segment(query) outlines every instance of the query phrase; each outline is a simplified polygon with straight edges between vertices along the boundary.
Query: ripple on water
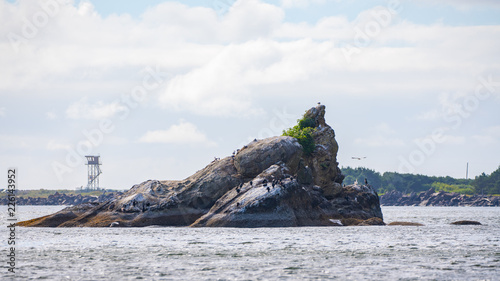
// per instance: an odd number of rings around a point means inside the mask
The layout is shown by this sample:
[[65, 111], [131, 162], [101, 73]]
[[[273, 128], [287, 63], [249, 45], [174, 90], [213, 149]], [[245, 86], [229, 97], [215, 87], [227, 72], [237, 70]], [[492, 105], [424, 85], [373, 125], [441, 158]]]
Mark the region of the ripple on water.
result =
[[[159, 228], [129, 229], [111, 228], [99, 229], [77, 228], [62, 229], [42, 228], [19, 228], [19, 236], [23, 237], [18, 249], [19, 277], [25, 280], [50, 279], [86, 280], [161, 279], [185, 280], [208, 279], [294, 279], [345, 279], [347, 275], [353, 280], [369, 279], [373, 280], [462, 279], [495, 279], [500, 267], [500, 252], [498, 248], [500, 237], [500, 208], [475, 209], [471, 208], [444, 208], [384, 207], [383, 211], [386, 221], [416, 221], [426, 225], [417, 229], [406, 227], [355, 227], [333, 228], [321, 227], [252, 229], [214, 228], [195, 229], [189, 228]], [[448, 222], [467, 219], [485, 222], [482, 227], [451, 227]], [[0, 280], [8, 280], [6, 273], [0, 273]]]

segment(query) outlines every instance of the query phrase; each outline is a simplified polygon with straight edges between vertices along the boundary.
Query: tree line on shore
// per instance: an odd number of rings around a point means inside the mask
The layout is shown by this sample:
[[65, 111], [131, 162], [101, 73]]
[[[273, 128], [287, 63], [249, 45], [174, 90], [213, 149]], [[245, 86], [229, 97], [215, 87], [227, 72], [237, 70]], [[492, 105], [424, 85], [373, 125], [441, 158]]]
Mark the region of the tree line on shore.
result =
[[346, 185], [352, 184], [357, 180], [361, 185], [366, 178], [368, 182], [379, 194], [384, 194], [393, 191], [398, 191], [402, 193], [407, 194], [414, 192], [418, 193], [432, 189], [437, 192], [441, 191], [472, 195], [500, 195], [500, 167], [495, 171], [488, 175], [484, 173], [472, 179], [459, 179], [448, 176], [444, 177], [429, 176], [416, 174], [402, 174], [395, 172], [386, 172], [382, 174], [370, 169], [362, 167], [353, 168], [349, 167], [342, 167], [342, 172], [345, 177], [344, 182]]

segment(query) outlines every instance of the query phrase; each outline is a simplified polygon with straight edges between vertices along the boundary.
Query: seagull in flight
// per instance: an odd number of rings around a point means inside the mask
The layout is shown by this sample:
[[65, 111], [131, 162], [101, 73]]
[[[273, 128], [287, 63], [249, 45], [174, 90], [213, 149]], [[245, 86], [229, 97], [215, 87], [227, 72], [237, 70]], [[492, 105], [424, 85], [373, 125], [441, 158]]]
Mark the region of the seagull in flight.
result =
[[366, 158], [368, 157], [352, 157], [352, 159], [361, 160]]

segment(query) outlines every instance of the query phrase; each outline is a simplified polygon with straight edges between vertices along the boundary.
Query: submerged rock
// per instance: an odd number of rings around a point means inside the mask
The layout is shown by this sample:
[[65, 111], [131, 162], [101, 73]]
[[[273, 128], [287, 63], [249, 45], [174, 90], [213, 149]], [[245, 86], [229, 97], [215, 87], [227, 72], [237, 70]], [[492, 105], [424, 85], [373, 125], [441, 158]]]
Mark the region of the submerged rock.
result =
[[101, 227], [118, 226], [122, 227], [160, 225], [166, 226], [253, 227], [378, 225], [384, 225], [377, 193], [369, 186], [342, 186], [343, 176], [338, 166], [337, 157], [338, 145], [335, 139], [335, 131], [324, 122], [325, 106], [320, 105], [306, 112], [305, 117], [312, 119], [315, 125], [313, 135], [315, 148], [312, 154], [305, 154], [302, 147], [294, 137], [281, 136], [253, 141], [239, 150], [235, 155], [221, 159], [217, 159], [193, 175], [181, 181], [166, 181], [150, 180], [134, 186], [130, 190], [103, 203], [85, 208], [70, 207], [50, 216], [18, 223], [22, 226], [53, 226], [65, 227], [86, 226]]
[[461, 221], [457, 221], [450, 223], [453, 225], [482, 225], [481, 223], [477, 221], [463, 220]]

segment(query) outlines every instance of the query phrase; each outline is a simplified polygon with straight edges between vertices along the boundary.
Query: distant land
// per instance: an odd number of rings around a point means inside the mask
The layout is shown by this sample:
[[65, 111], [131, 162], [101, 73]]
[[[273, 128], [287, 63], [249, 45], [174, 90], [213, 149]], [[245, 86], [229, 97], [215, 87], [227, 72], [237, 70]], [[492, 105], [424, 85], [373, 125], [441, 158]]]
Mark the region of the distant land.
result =
[[[381, 204], [387, 206], [410, 206], [414, 205], [429, 206], [498, 206], [498, 197], [500, 197], [500, 167], [489, 175], [484, 173], [474, 179], [458, 179], [447, 176], [439, 177], [414, 174], [402, 174], [394, 172], [386, 172], [382, 174], [371, 169], [360, 167], [356, 168], [342, 167], [341, 171], [345, 178], [343, 183], [349, 185], [357, 181], [361, 184], [365, 181], [381, 195]], [[68, 189], [56, 190], [38, 189], [40, 190], [18, 190], [17, 205], [74, 205], [89, 202], [103, 202], [112, 197], [125, 191], [122, 190], [111, 190], [89, 191], [72, 190]], [[0, 194], [0, 205], [7, 205], [7, 195], [3, 190]]]
[[[489, 175], [483, 173], [473, 179], [459, 179], [448, 176], [444, 177], [429, 176], [416, 174], [402, 174], [395, 172], [386, 172], [382, 174], [371, 169], [363, 167], [352, 168], [342, 166], [341, 171], [345, 177], [343, 183], [349, 186], [357, 182], [364, 185], [365, 181], [380, 195], [383, 205], [423, 205], [428, 204], [446, 206], [460, 204], [470, 206], [492, 206], [486, 201], [478, 198], [490, 196], [490, 201], [495, 202], [494, 197], [500, 195], [500, 167]], [[37, 190], [18, 190], [16, 204], [21, 205], [73, 205], [90, 202], [103, 202], [115, 195], [121, 194], [124, 190], [102, 190], [96, 191], [68, 190], [56, 190], [41, 189]], [[3, 188], [0, 192], [0, 205], [7, 205], [7, 194]], [[424, 200], [430, 195], [440, 193], [440, 200]], [[467, 195], [459, 200], [457, 195]], [[442, 198], [449, 198], [448, 201]]]
[[370, 169], [362, 167], [355, 168], [347, 167], [341, 167], [342, 173], [345, 177], [344, 184], [351, 184], [356, 181], [363, 184], [366, 178], [371, 187], [375, 189], [380, 196], [392, 191], [397, 191], [403, 194], [420, 193], [431, 189], [437, 192], [443, 191], [450, 193], [455, 193], [469, 195], [500, 195], [500, 167], [489, 175], [483, 173], [474, 179], [458, 179], [447, 176], [443, 177], [409, 174], [402, 174], [394, 172], [386, 172], [382, 174]]
[[[42, 189], [38, 190], [17, 190], [16, 205], [75, 205], [85, 203], [99, 203], [110, 199], [117, 195], [122, 194], [122, 191], [114, 190], [83, 191], [77, 190], [51, 190]], [[0, 193], [0, 205], [7, 205], [8, 203], [7, 193], [3, 189]]]

